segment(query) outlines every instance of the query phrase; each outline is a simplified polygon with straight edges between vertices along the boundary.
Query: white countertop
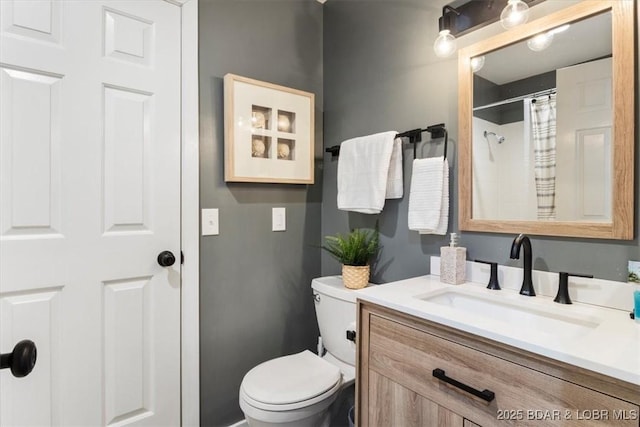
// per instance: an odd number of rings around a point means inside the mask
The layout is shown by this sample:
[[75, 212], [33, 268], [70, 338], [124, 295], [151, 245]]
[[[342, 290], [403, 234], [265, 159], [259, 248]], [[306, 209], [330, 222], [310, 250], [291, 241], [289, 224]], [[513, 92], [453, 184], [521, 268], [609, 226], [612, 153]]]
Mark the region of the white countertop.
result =
[[[484, 284], [468, 282], [461, 285], [450, 285], [441, 283], [438, 276], [422, 276], [358, 290], [357, 298], [406, 313], [427, 320], [435, 322], [534, 353], [613, 377], [640, 386], [640, 323], [630, 320], [629, 311], [575, 302], [570, 305], [557, 304], [548, 296], [527, 297], [512, 289], [494, 291], [486, 289]], [[516, 320], [509, 321], [493, 319], [491, 315], [481, 315], [419, 299], [426, 296], [453, 290], [457, 294], [468, 295], [488, 301], [495, 300], [552, 313], [560, 318], [572, 319], [594, 325], [577, 334], [567, 334], [560, 336], [548, 327], [538, 326], [523, 315], [521, 324]]]

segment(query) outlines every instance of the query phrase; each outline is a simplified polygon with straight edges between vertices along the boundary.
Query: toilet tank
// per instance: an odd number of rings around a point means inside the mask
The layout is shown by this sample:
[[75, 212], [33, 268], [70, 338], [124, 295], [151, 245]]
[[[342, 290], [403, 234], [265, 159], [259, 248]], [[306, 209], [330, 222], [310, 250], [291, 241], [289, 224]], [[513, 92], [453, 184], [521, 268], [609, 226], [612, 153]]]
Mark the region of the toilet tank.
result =
[[330, 276], [313, 279], [312, 285], [316, 315], [321, 336], [326, 350], [338, 359], [350, 365], [355, 366], [356, 349], [355, 342], [348, 340], [345, 335], [347, 330], [356, 331], [356, 300], [359, 290], [352, 290], [344, 287], [341, 276]]

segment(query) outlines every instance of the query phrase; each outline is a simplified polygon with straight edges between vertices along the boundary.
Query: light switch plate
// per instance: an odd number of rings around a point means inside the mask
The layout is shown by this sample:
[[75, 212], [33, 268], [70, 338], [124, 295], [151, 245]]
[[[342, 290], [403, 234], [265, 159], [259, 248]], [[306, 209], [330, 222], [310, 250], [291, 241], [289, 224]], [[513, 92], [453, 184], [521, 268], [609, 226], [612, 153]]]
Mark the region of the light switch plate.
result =
[[277, 208], [272, 208], [272, 231], [286, 231], [286, 209], [283, 207], [279, 207]]
[[210, 235], [219, 235], [219, 209], [215, 208], [216, 209], [202, 209], [202, 222], [201, 227], [203, 236]]

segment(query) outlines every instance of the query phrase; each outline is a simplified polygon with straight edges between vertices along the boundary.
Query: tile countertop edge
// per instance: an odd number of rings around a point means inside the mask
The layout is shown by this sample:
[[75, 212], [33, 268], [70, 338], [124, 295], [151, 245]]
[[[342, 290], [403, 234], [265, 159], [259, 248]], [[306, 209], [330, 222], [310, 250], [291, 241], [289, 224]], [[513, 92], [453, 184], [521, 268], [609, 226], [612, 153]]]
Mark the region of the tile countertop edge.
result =
[[[636, 385], [640, 385], [640, 325], [621, 313], [619, 322], [608, 321], [608, 328], [593, 332], [584, 339], [577, 339], [568, 346], [565, 341], [559, 339], [548, 344], [534, 341], [528, 337], [515, 337], [512, 330], [501, 329], [501, 325], [496, 322], [496, 327], [489, 328], [480, 321], [472, 323], [467, 319], [459, 319], [452, 316], [453, 312], [429, 305], [434, 310], [428, 311], [420, 306], [421, 302], [414, 296], [441, 289], [459, 288], [457, 286], [439, 283], [439, 276], [422, 276], [365, 288], [358, 291], [358, 299], [376, 304], [426, 320], [431, 321], [520, 349], [605, 375]], [[617, 351], [613, 354], [604, 353], [612, 347], [601, 343], [620, 338], [626, 338], [616, 347], [624, 351]], [[629, 337], [623, 335], [609, 336], [607, 332], [628, 333]], [[467, 282], [469, 286], [484, 288], [476, 283]], [[629, 342], [638, 344], [634, 346], [627, 346]]]

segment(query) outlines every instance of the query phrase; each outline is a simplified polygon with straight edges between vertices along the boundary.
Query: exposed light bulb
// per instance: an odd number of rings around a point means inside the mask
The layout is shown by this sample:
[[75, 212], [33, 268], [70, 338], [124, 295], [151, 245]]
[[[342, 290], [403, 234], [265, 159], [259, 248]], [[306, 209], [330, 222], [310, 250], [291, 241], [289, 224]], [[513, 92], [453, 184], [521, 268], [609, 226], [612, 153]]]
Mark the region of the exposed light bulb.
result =
[[483, 54], [482, 56], [471, 58], [470, 64], [471, 68], [474, 73], [482, 69], [485, 63], [485, 57]]
[[550, 46], [552, 42], [554, 37], [552, 32], [548, 32], [546, 33], [542, 33], [535, 36], [531, 38], [527, 41], [527, 45], [530, 50], [537, 52], [544, 50]]
[[457, 42], [455, 37], [450, 34], [450, 30], [446, 29], [441, 31], [436, 39], [433, 46], [436, 56], [443, 58], [451, 56], [455, 52], [457, 48]]
[[558, 34], [566, 31], [570, 28], [570, 24], [566, 24], [551, 30], [549, 33], [554, 34]]
[[506, 29], [509, 29], [527, 22], [529, 14], [529, 7], [524, 1], [520, 0], [508, 0], [508, 3], [505, 7], [501, 13], [500, 17], [502, 26]]

